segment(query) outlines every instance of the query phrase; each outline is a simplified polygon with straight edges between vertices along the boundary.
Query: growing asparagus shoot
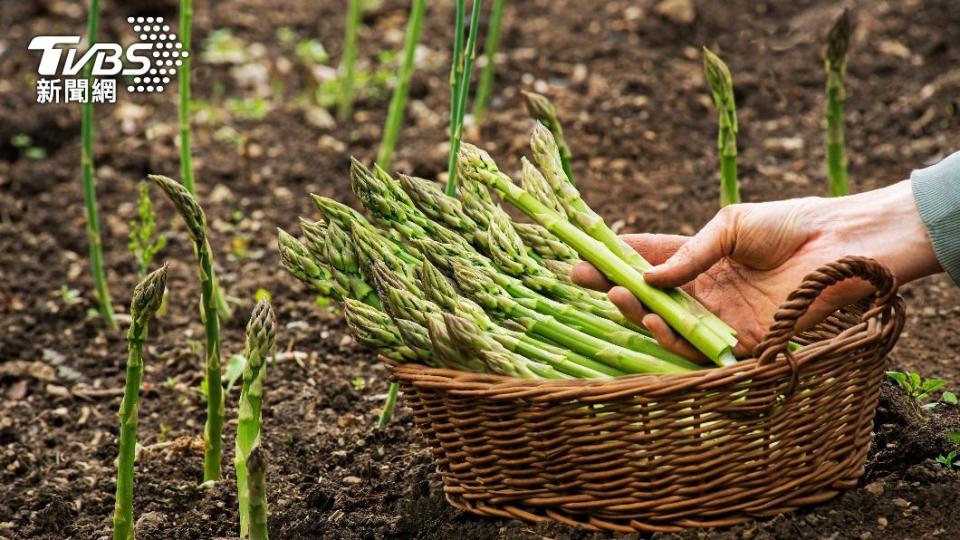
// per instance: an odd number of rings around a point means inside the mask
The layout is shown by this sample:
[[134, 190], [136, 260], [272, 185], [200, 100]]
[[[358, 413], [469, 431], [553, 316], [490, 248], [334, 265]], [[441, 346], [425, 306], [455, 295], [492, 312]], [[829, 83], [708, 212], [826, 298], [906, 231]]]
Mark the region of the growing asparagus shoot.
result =
[[[94, 107], [92, 99], [81, 104], [81, 155], [82, 179], [91, 270], [99, 311], [108, 329], [116, 331], [117, 327], [103, 265], [102, 243], [96, 194], [96, 179], [94, 173]], [[87, 44], [89, 50], [97, 40], [100, 11], [99, 0], [91, 0], [88, 16]], [[88, 62], [84, 68], [84, 76], [89, 87], [93, 87], [92, 76], [92, 63]]]
[[499, 44], [505, 0], [494, 0], [490, 16], [484, 48], [484, 54], [485, 64], [478, 82], [473, 109], [473, 116], [475, 121], [479, 122], [484, 115], [488, 105], [495, 72], [495, 59]]
[[732, 80], [728, 66], [718, 57], [704, 46], [703, 51], [704, 68], [705, 73], [718, 114], [718, 150], [720, 158], [721, 174], [720, 203], [721, 207], [741, 202], [737, 178], [737, 146], [736, 137], [738, 128]]
[[235, 442], [235, 467], [237, 483], [241, 539], [246, 538], [249, 532], [252, 511], [247, 483], [248, 479], [248, 462], [253, 447], [259, 443], [262, 424], [262, 406], [267, 357], [271, 354], [274, 348], [276, 329], [276, 317], [268, 300], [262, 298], [254, 308], [246, 329], [245, 365], [243, 371], [243, 382], [239, 401], [237, 430]]
[[357, 55], [357, 35], [362, 13], [362, 0], [349, 0], [345, 25], [345, 32], [340, 69], [340, 80], [338, 100], [338, 117], [340, 121], [348, 120], [352, 112], [352, 107], [356, 59]]
[[522, 93], [529, 116], [536, 121], [544, 125], [553, 135], [560, 153], [562, 168], [567, 178], [571, 183], [575, 183], [572, 168], [572, 154], [565, 141], [562, 126], [558, 118], [556, 109], [547, 97], [537, 93], [524, 91]]
[[847, 159], [845, 149], [845, 138], [844, 113], [846, 64], [852, 27], [848, 8], [844, 10], [829, 32], [825, 57], [825, 68], [827, 77], [826, 88], [826, 107], [825, 114], [827, 126], [826, 158], [830, 196], [843, 196], [849, 193], [847, 170]]
[[206, 219], [203, 210], [186, 188], [170, 178], [158, 175], [149, 175], [148, 178], [159, 186], [166, 194], [180, 215], [194, 244], [194, 251], [198, 263], [201, 288], [201, 313], [206, 335], [205, 357], [207, 400], [207, 418], [204, 433], [205, 448], [204, 473], [204, 481], [212, 481], [219, 480], [221, 475], [221, 448], [224, 410], [221, 377], [220, 340], [220, 315], [218, 311], [215, 276], [212, 251], [206, 236]]
[[119, 413], [120, 421], [119, 449], [117, 463], [117, 480], [115, 509], [113, 523], [113, 540], [127, 540], [133, 538], [133, 505], [134, 465], [136, 449], [139, 407], [139, 394], [143, 371], [143, 350], [148, 331], [148, 323], [162, 303], [166, 283], [167, 267], [164, 265], [144, 278], [135, 288], [130, 307], [131, 324], [127, 333], [128, 353], [126, 368], [126, 380]]
[[180, 0], [180, 14], [179, 39], [182, 44], [182, 63], [178, 72], [178, 87], [179, 99], [178, 118], [180, 141], [180, 173], [184, 184], [191, 195], [196, 196], [196, 191], [193, 172], [191, 147], [190, 104], [191, 96], [190, 81], [192, 20], [193, 16], [193, 0]]
[[456, 163], [463, 130], [464, 117], [469, 94], [469, 89], [475, 55], [476, 44], [482, 0], [473, 0], [471, 15], [470, 27], [465, 50], [461, 49], [462, 39], [463, 19], [465, 12], [465, 0], [456, 0], [455, 41], [454, 48], [451, 84], [452, 88], [450, 128], [450, 150], [448, 162], [448, 176], [446, 190], [447, 195], [455, 196], [457, 192], [457, 172]]
[[266, 476], [267, 462], [265, 452], [258, 441], [253, 447], [247, 460], [248, 474], [248, 495], [250, 511], [250, 521], [249, 540], [268, 540], [268, 509], [266, 491]]
[[403, 50], [403, 60], [397, 74], [397, 78], [389, 107], [381, 143], [377, 156], [377, 163], [385, 169], [390, 169], [393, 155], [403, 118], [408, 96], [414, 65], [416, 49], [420, 39], [422, 25], [426, 8], [426, 0], [412, 0]]

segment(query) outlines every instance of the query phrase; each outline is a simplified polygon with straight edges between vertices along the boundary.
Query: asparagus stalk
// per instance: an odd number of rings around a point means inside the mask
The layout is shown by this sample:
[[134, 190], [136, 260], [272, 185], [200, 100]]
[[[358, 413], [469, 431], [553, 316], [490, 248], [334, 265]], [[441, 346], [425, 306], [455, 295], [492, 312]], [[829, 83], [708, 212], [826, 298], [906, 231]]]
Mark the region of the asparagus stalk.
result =
[[484, 51], [485, 64], [478, 82], [473, 108], [473, 114], [475, 121], [479, 122], [485, 114], [489, 99], [495, 71], [495, 59], [499, 43], [505, 0], [494, 0], [489, 21]]
[[[521, 187], [530, 193], [549, 209], [559, 214], [563, 212], [561, 204], [546, 178], [525, 156], [521, 158]], [[559, 152], [559, 143], [557, 143]], [[556, 135], [554, 139], [556, 142]]]
[[452, 343], [462, 354], [479, 358], [487, 365], [492, 372], [514, 377], [528, 379], [559, 379], [570, 378], [551, 367], [532, 360], [508, 350], [495, 340], [491, 339], [474, 323], [465, 318], [443, 312], [442, 318]]
[[848, 9], [845, 8], [830, 30], [827, 40], [827, 48], [825, 58], [825, 68], [827, 73], [826, 96], [827, 145], [826, 149], [827, 173], [829, 184], [829, 192], [831, 196], [843, 196], [848, 194], [847, 159], [845, 149], [844, 114], [846, 61], [849, 48], [849, 44], [852, 28]]
[[149, 274], [135, 288], [130, 306], [131, 324], [127, 333], [128, 351], [125, 388], [119, 412], [120, 424], [119, 449], [117, 463], [117, 479], [115, 509], [113, 524], [113, 540], [128, 540], [133, 538], [133, 505], [134, 465], [136, 449], [139, 407], [139, 394], [143, 371], [143, 347], [147, 336], [149, 320], [161, 305], [166, 284], [167, 268], [165, 264], [159, 269]]
[[361, 214], [349, 207], [325, 197], [312, 195], [313, 200], [325, 219], [340, 226], [343, 230], [350, 230], [355, 227], [363, 227], [375, 231], [383, 236], [390, 242], [390, 247], [394, 254], [409, 263], [418, 264], [420, 259], [408, 251], [391, 231], [378, 230]]
[[[513, 298], [480, 270], [460, 260], [455, 260], [451, 263], [458, 284], [465, 294], [486, 309], [501, 313], [504, 317], [520, 323], [527, 331], [623, 371], [643, 373], [674, 373], [687, 372], [700, 367], [682, 358], [665, 351], [654, 342], [639, 334], [632, 333], [636, 340], [626, 339], [632, 348], [616, 344], [597, 336], [603, 332], [591, 327], [592, 331], [588, 332], [573, 324], [566, 326], [561, 319], [572, 316], [557, 303], [552, 309], [534, 301]], [[624, 337], [629, 331], [609, 334], [604, 337], [618, 340]], [[587, 322], [574, 316], [571, 321]], [[552, 311], [551, 315], [543, 312]]]
[[353, 244], [348, 234], [341, 229], [336, 223], [330, 223], [324, 229], [317, 223], [311, 223], [305, 220], [301, 220], [301, 229], [304, 234], [307, 248], [315, 259], [325, 262], [331, 270], [332, 277], [345, 292], [344, 297], [353, 298], [378, 308], [380, 304], [376, 292], [361, 273], [360, 266]]
[[193, 0], [180, 0], [180, 23], [178, 37], [183, 48], [182, 63], [178, 72], [178, 91], [179, 95], [178, 124], [180, 139], [180, 172], [184, 185], [192, 196], [196, 196], [196, 191], [192, 164], [191, 143], [190, 108], [191, 93], [190, 88], [191, 45], [192, 39]]
[[595, 361], [589, 358], [515, 331], [499, 326], [492, 322], [480, 306], [468, 299], [459, 296], [445, 276], [430, 261], [425, 261], [419, 272], [420, 283], [427, 298], [448, 311], [471, 320], [507, 349], [529, 358], [549, 365], [565, 373], [582, 378], [598, 378], [623, 375], [624, 372]]
[[240, 538], [248, 538], [252, 511], [249, 498], [248, 473], [247, 463], [254, 445], [259, 443], [262, 424], [262, 405], [267, 356], [272, 353], [275, 341], [276, 319], [269, 301], [261, 299], [254, 308], [246, 329], [245, 363], [242, 376], [243, 380], [239, 402], [237, 431], [235, 441], [235, 466], [238, 495], [240, 530]]
[[388, 358], [401, 362], [430, 361], [431, 357], [429, 350], [419, 349], [414, 346], [407, 345], [398, 327], [387, 314], [367, 304], [353, 299], [348, 298], [343, 301], [343, 311], [348, 327], [356, 340], [361, 344], [375, 349]]
[[[496, 165], [486, 153], [472, 145], [464, 144], [460, 161], [464, 178], [483, 183], [499, 192], [503, 198], [515, 206], [573, 248], [583, 257], [592, 263], [613, 281], [627, 288], [653, 311], [661, 315], [670, 326], [713, 361], [721, 365], [728, 365], [736, 362], [731, 352], [736, 338], [722, 336], [697, 316], [687, 311], [669, 294], [646, 284], [641, 273], [605, 245], [546, 207], [534, 197], [523, 190], [497, 169]], [[596, 215], [597, 223], [604, 223]]]
[[559, 121], [555, 107], [546, 96], [532, 92], [523, 91], [522, 93], [529, 116], [549, 129], [556, 141], [562, 168], [566, 177], [571, 184], [575, 183], [572, 168], [572, 154], [565, 141], [562, 126]]
[[400, 130], [409, 91], [414, 65], [416, 48], [420, 38], [423, 20], [426, 9], [426, 0], [412, 0], [410, 9], [403, 51], [403, 61], [398, 71], [396, 85], [394, 89], [389, 107], [382, 140], [377, 157], [377, 163], [385, 169], [390, 169], [393, 153]]
[[508, 215], [498, 207], [494, 213], [490, 222], [489, 236], [490, 254], [496, 265], [506, 273], [520, 279], [529, 288], [562, 301], [569, 302], [586, 312], [608, 319], [622, 325], [626, 325], [627, 321], [614, 305], [597, 293], [563, 282], [551, 273], [536, 260], [528, 256], [521, 239], [514, 229]]
[[266, 473], [267, 463], [265, 453], [258, 441], [251, 450], [247, 462], [249, 477], [248, 485], [250, 516], [250, 540], [268, 540], [268, 507], [266, 497]]
[[332, 280], [330, 272], [325, 268], [317, 264], [305, 246], [297, 239], [283, 230], [278, 228], [278, 248], [281, 265], [290, 273], [310, 289], [326, 297], [331, 297], [340, 301], [349, 294], [336, 282]]
[[573, 284], [572, 279], [573, 264], [565, 260], [544, 259], [544, 266], [562, 281]]
[[338, 117], [340, 121], [345, 121], [350, 118], [352, 110], [355, 68], [357, 53], [357, 34], [360, 23], [362, 10], [362, 0], [349, 0], [345, 25], [345, 33], [340, 71], [340, 81], [338, 99]]
[[[576, 188], [566, 180], [559, 165], [559, 154], [553, 136], [541, 125], [535, 123], [531, 136], [531, 148], [534, 154], [534, 158], [564, 211], [568, 220], [604, 246], [638, 272], [642, 273], [652, 266], [635, 250], [623, 241], [583, 200]], [[666, 292], [679, 305], [681, 310], [691, 313], [731, 346], [736, 345], [735, 330], [707, 310], [694, 298], [680, 289], [672, 289]]]
[[737, 178], [737, 149], [736, 136], [738, 129], [732, 79], [730, 72], [726, 64], [717, 56], [704, 46], [703, 51], [704, 69], [718, 113], [718, 151], [720, 156], [721, 170], [721, 186], [720, 203], [721, 207], [741, 202]]
[[148, 175], [149, 179], [157, 184], [166, 194], [181, 216], [194, 245], [194, 250], [198, 263], [201, 288], [201, 317], [205, 327], [206, 345], [207, 417], [204, 434], [205, 442], [204, 481], [212, 481], [219, 480], [221, 473], [221, 450], [224, 410], [222, 391], [220, 357], [220, 315], [218, 311], [216, 289], [216, 280], [213, 267], [213, 256], [206, 235], [206, 221], [204, 211], [186, 188], [170, 178], [158, 175]]
[[[103, 265], [102, 245], [96, 195], [96, 179], [94, 173], [94, 106], [92, 100], [88, 100], [81, 105], [81, 136], [82, 140], [81, 151], [82, 180], [86, 217], [91, 271], [100, 313], [109, 330], [117, 330], [117, 325]], [[96, 41], [100, 14], [99, 0], [90, 0], [90, 10], [88, 14], [87, 44], [89, 50]], [[92, 88], [92, 63], [88, 63], [84, 68], [84, 77]]]
[[462, 38], [463, 18], [465, 7], [465, 0], [456, 0], [455, 46], [453, 73], [457, 80], [452, 89], [450, 131], [450, 148], [448, 164], [448, 177], [446, 189], [447, 194], [453, 196], [457, 194], [457, 170], [456, 163], [463, 130], [464, 118], [468, 97], [476, 46], [482, 0], [473, 0], [469, 33], [467, 37], [466, 49], [462, 53], [459, 49]]

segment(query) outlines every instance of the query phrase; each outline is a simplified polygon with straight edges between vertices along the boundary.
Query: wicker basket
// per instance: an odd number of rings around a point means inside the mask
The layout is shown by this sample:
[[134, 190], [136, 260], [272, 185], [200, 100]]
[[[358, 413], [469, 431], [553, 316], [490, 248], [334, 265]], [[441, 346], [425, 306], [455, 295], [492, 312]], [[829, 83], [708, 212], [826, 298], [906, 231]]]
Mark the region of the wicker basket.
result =
[[[825, 501], [858, 482], [869, 443], [886, 354], [895, 343], [904, 322], [904, 309], [891, 273], [873, 260], [848, 256], [809, 274], [781, 307], [770, 330], [751, 359], [730, 367], [676, 376], [639, 375], [596, 381], [529, 381], [407, 364], [390, 366], [435, 457], [449, 503], [480, 515], [539, 521], [552, 520], [592, 530], [670, 532], [684, 528], [727, 526]], [[868, 280], [877, 290], [871, 299], [839, 311], [811, 331], [795, 335], [795, 323], [825, 287], [852, 277]], [[792, 355], [785, 346], [791, 339], [806, 346]]]

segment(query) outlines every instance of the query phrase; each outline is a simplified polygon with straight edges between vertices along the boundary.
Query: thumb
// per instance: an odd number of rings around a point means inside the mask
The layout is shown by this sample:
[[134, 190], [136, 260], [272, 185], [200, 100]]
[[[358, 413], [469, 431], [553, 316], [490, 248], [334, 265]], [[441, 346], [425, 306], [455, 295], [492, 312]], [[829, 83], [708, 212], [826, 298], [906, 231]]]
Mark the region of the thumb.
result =
[[737, 212], [734, 207], [725, 207], [692, 238], [681, 246], [674, 254], [661, 264], [653, 267], [644, 273], [644, 278], [650, 285], [661, 288], [678, 287], [688, 283], [711, 267], [718, 261], [732, 252], [736, 235], [735, 226]]

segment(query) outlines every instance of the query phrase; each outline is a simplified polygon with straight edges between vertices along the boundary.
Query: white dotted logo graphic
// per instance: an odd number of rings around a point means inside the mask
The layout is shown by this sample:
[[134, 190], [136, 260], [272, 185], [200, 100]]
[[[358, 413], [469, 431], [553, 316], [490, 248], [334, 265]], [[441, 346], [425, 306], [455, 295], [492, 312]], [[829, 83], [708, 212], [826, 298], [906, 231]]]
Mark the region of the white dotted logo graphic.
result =
[[179, 68], [183, 65], [183, 60], [189, 56], [189, 52], [185, 50], [176, 33], [172, 32], [170, 26], [165, 24], [163, 17], [128, 17], [127, 22], [131, 24], [138, 37], [140, 42], [151, 46], [152, 50], [149, 57], [149, 68], [146, 73], [133, 77], [132, 84], [127, 86], [127, 90], [132, 93], [136, 92], [145, 93], [163, 92], [167, 84], [169, 84]]

